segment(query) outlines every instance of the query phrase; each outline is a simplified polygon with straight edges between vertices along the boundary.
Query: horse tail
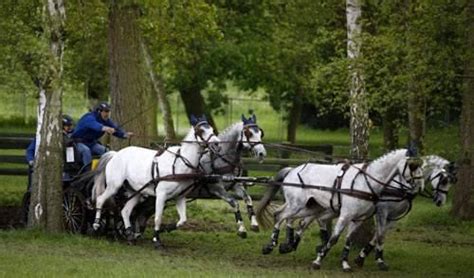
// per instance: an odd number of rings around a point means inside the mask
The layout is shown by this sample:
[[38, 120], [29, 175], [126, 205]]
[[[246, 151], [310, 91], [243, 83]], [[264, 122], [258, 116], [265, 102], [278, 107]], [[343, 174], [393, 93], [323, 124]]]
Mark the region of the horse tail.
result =
[[268, 228], [272, 225], [271, 218], [272, 220], [271, 213], [269, 206], [272, 200], [277, 193], [281, 188], [281, 183], [293, 168], [287, 167], [280, 170], [275, 176], [274, 182], [270, 183], [266, 191], [256, 207], [256, 214], [257, 220], [264, 228]]
[[97, 197], [105, 191], [106, 183], [106, 176], [105, 172], [106, 168], [107, 165], [117, 152], [115, 151], [110, 151], [106, 153], [100, 158], [100, 159], [96, 169], [92, 172], [94, 172], [94, 184], [91, 193], [91, 199], [94, 203]]

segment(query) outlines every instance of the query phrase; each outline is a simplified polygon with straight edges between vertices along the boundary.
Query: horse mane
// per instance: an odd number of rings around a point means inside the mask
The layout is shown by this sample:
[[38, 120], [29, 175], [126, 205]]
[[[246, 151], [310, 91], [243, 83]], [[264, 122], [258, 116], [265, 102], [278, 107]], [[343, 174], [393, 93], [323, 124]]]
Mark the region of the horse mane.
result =
[[428, 167], [434, 167], [443, 168], [450, 163], [448, 160], [436, 155], [428, 155], [422, 157], [424, 164]]
[[240, 121], [231, 125], [222, 131], [218, 136], [219, 139], [224, 142], [230, 141], [228, 137], [231, 135], [230, 132], [235, 130], [238, 125], [242, 125], [242, 122]]
[[400, 155], [404, 154], [402, 155], [406, 156], [406, 153], [407, 149], [395, 149], [397, 150], [393, 150], [374, 160], [370, 164], [379, 162], [384, 161], [389, 157], [391, 157]]
[[[236, 141], [236, 136], [240, 135], [240, 130], [242, 129], [243, 125], [241, 121], [239, 121], [229, 126], [217, 136], [224, 144], [226, 143], [230, 143], [234, 141], [237, 142], [238, 138]], [[239, 133], [233, 133], [238, 129], [239, 129]]]
[[186, 135], [183, 139], [182, 141], [185, 142], [189, 142], [196, 141], [194, 137], [194, 127], [191, 127]]

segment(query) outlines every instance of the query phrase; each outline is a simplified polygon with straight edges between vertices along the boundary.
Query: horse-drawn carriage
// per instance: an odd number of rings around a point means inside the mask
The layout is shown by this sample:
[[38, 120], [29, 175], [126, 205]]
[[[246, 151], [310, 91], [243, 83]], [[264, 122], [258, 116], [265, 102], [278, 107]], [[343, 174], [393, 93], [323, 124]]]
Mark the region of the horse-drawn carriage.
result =
[[[205, 187], [212, 193], [226, 201], [234, 208], [239, 235], [244, 237], [246, 232], [237, 201], [228, 194], [223, 184], [228, 183], [233, 185], [246, 201], [252, 228], [258, 228], [257, 217], [253, 211], [251, 199], [239, 183], [250, 181], [268, 185], [269, 189], [260, 202], [257, 214], [262, 216], [272, 197], [280, 189], [284, 191], [285, 204], [278, 209], [274, 216], [275, 221], [269, 243], [263, 247], [262, 252], [268, 254], [277, 246], [281, 223], [287, 222], [287, 241], [280, 245], [280, 253], [295, 251], [303, 232], [315, 218], [322, 225], [335, 218], [339, 219], [333, 233], [328, 231], [313, 263], [313, 268], [319, 268], [323, 259], [337, 240], [344, 228], [349, 225], [349, 230], [343, 252], [342, 263], [343, 270], [351, 270], [348, 261], [350, 236], [360, 224], [360, 219], [368, 219], [377, 211], [377, 229], [375, 237], [360, 254], [367, 254], [375, 247], [378, 266], [382, 269], [386, 268], [383, 258], [383, 239], [388, 227], [410, 210], [412, 200], [424, 187], [424, 180], [432, 182], [433, 200], [438, 206], [445, 202], [449, 184], [453, 183], [455, 174], [447, 160], [430, 156], [423, 159], [412, 157], [410, 150], [404, 149], [391, 152], [372, 162], [365, 164], [351, 164], [343, 163], [327, 165], [307, 162], [293, 169], [282, 170], [274, 179], [263, 177], [237, 177], [233, 174], [240, 165], [241, 150], [245, 148], [251, 150], [259, 160], [267, 154], [261, 140], [264, 132], [255, 124], [255, 118], [243, 118], [241, 122], [235, 124], [216, 137], [207, 121], [195, 119], [192, 128], [179, 146], [168, 148], [162, 152], [138, 147], [127, 147], [118, 152], [108, 152], [100, 160], [96, 169], [91, 172], [73, 176], [64, 182], [64, 206], [66, 227], [73, 232], [111, 233], [133, 242], [137, 234], [143, 231], [149, 218], [155, 214], [153, 242], [157, 249], [163, 248], [159, 233], [175, 229], [186, 222], [186, 194], [196, 187]], [[176, 198], [176, 206], [180, 220], [176, 224], [162, 225], [162, 215], [166, 201]], [[292, 223], [303, 218], [295, 236]], [[363, 264], [364, 255], [356, 261], [359, 265]], [[112, 200], [113, 205], [107, 207], [106, 200]]]

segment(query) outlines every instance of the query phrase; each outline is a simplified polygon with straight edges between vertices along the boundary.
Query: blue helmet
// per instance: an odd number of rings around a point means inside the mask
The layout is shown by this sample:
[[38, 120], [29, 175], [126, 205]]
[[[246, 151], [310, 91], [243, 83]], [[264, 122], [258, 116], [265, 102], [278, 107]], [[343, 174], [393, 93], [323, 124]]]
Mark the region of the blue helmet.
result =
[[110, 111], [111, 107], [109, 103], [105, 102], [102, 102], [97, 105], [96, 110], [97, 111], [101, 112], [102, 111], [106, 111], [106, 112]]
[[70, 126], [74, 124], [74, 122], [71, 116], [64, 114], [62, 118], [62, 122], [63, 126]]

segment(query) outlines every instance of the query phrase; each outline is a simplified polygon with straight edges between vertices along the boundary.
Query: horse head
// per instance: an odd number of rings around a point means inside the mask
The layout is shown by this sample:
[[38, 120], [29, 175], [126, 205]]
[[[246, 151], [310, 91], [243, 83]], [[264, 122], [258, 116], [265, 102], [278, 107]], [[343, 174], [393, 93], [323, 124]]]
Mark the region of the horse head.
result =
[[[457, 175], [457, 167], [455, 163], [451, 162], [447, 164], [434, 164], [433, 167], [430, 167], [431, 172], [428, 177], [428, 179], [432, 185], [433, 195], [433, 201], [438, 207], [444, 205], [446, 201], [448, 192], [451, 186], [457, 182], [456, 173]], [[444, 159], [440, 161], [445, 161]]]
[[190, 120], [192, 127], [193, 125], [194, 136], [195, 140], [199, 143], [210, 148], [211, 151], [218, 152], [219, 150], [219, 143], [220, 141], [217, 136], [216, 136], [212, 127], [208, 122], [204, 114], [200, 117], [196, 117], [193, 115], [191, 115]]
[[266, 155], [266, 150], [263, 144], [262, 145], [262, 140], [264, 136], [264, 131], [257, 124], [256, 116], [253, 115], [247, 119], [242, 113], [241, 117], [243, 124], [241, 135], [241, 140], [242, 146], [246, 149], [250, 149], [256, 158], [261, 162], [262, 162]]
[[387, 154], [371, 163], [384, 165], [382, 169], [383, 176], [387, 177], [388, 184], [394, 183], [396, 184], [406, 191], [414, 194], [424, 187], [423, 172], [421, 166], [423, 162], [411, 150], [401, 149]]

